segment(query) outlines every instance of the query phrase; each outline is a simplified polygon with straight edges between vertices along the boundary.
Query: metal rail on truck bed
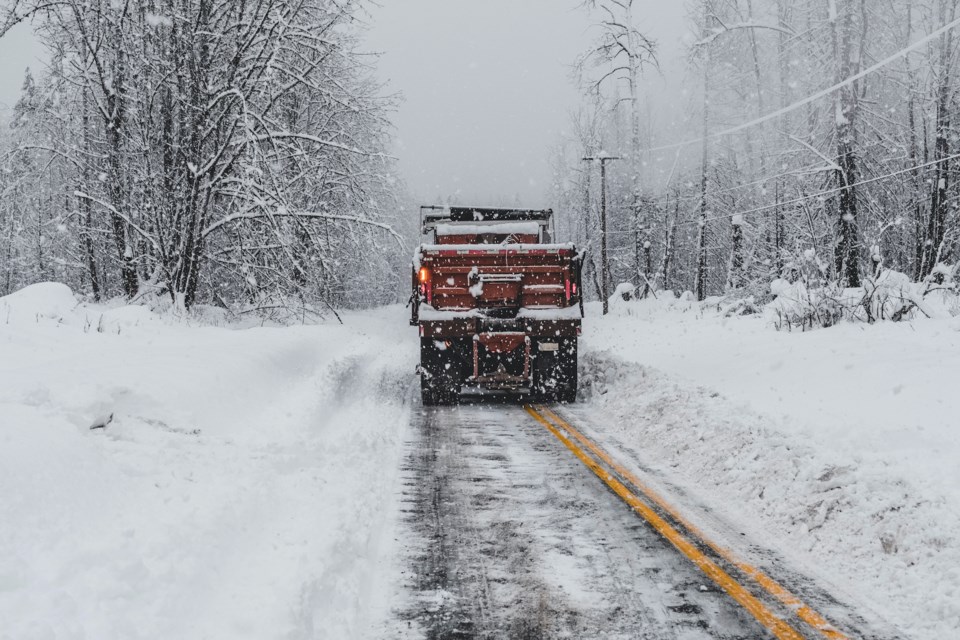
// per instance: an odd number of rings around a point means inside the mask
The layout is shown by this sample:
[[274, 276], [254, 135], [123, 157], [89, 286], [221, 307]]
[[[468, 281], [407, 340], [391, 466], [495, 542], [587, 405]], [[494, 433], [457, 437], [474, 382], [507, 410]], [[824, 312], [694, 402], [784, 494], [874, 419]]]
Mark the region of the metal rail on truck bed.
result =
[[547, 223], [552, 219], [552, 209], [546, 209], [541, 210], [492, 207], [425, 206], [421, 208], [421, 229], [426, 230], [425, 225], [441, 222], [470, 222], [525, 221], [541, 221]]
[[552, 209], [536, 210], [483, 207], [474, 208], [466, 207], [447, 207], [430, 206], [421, 208], [421, 236], [432, 235], [432, 242], [442, 244], [501, 244], [505, 240], [522, 243], [549, 243], [553, 237], [552, 222]]

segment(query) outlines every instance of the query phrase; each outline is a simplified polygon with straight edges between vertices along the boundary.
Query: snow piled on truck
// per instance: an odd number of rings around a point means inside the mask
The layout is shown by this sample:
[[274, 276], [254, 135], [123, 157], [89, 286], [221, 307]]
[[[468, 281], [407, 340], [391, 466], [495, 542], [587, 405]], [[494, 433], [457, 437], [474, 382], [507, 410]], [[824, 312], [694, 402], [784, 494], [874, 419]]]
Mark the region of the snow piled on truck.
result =
[[714, 307], [667, 295], [658, 300], [617, 301], [605, 319], [594, 304], [588, 311], [581, 351], [584, 355], [581, 390], [607, 437], [651, 468], [658, 469], [763, 543], [879, 612], [913, 638], [952, 638], [960, 622], [960, 439], [954, 424], [960, 411], [960, 396], [956, 392], [956, 366], [960, 359], [960, 328], [955, 318], [929, 319], [868, 325], [843, 322], [831, 328], [805, 332], [775, 331], [771, 319], [762, 315], [728, 317]]
[[474, 223], [453, 223], [437, 224], [436, 229], [437, 236], [469, 235], [495, 234], [500, 235], [538, 235], [542, 225], [537, 222], [503, 222], [497, 221], [480, 224]]
[[42, 283], [0, 299], [0, 627], [0, 637], [20, 640], [87, 637], [101, 640], [179, 638], [361, 637], [377, 610], [381, 561], [386, 552], [394, 483], [409, 412], [409, 387], [417, 353], [401, 308], [345, 317], [346, 326], [234, 329], [187, 326], [184, 321], [155, 316], [142, 307], [79, 304], [66, 286]]

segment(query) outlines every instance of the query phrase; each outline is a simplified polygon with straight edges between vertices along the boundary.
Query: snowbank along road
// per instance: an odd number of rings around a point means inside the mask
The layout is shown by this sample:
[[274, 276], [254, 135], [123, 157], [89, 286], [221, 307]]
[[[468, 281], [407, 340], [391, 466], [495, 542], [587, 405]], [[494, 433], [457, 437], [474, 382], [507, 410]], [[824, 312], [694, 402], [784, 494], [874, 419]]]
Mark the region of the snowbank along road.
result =
[[251, 328], [192, 326], [189, 319], [159, 317], [142, 307], [80, 306], [66, 286], [50, 284], [34, 286], [0, 300], [0, 640], [234, 640], [360, 638], [369, 624], [379, 543], [386, 532], [383, 514], [389, 511], [409, 417], [408, 393], [415, 351], [405, 339], [402, 310], [384, 310], [389, 319], [346, 317], [346, 326]]
[[[759, 321], [713, 322], [699, 311], [659, 311], [598, 321], [584, 336], [579, 403], [558, 408], [489, 401], [426, 409], [415, 400], [416, 349], [400, 306], [348, 315], [344, 326], [249, 328], [157, 315], [142, 307], [81, 304], [64, 286], [46, 283], [0, 300], [0, 639], [205, 640], [420, 638], [952, 638], [960, 622], [956, 499], [910, 480], [909, 466], [878, 457], [871, 430], [829, 427], [825, 420], [813, 434], [796, 426], [809, 415], [797, 407], [788, 422], [756, 409], [752, 396], [802, 405], [785, 391], [797, 389], [833, 399], [828, 388], [795, 379], [760, 356], [788, 338], [760, 333]], [[931, 322], [887, 331], [910, 332], [949, 355], [939, 370], [944, 381], [960, 350], [955, 327]], [[768, 371], [769, 392], [731, 367], [734, 353], [743, 353], [741, 332], [766, 343], [743, 371]], [[871, 334], [841, 327], [840, 338], [856, 347], [836, 364], [872, 362]], [[788, 341], [829, 362], [834, 333]], [[715, 351], [685, 345], [687, 335], [712, 335]], [[730, 377], [726, 382], [689, 380], [689, 372]], [[944, 415], [955, 415], [960, 403], [943, 393]], [[910, 388], [925, 381], [906, 370], [901, 381]], [[866, 455], [851, 455], [841, 435]], [[925, 416], [922, 398], [909, 405]]]
[[[383, 636], [407, 638], [755, 638], [799, 639], [896, 638], [794, 570], [772, 552], [741, 542], [740, 547], [749, 548], [749, 561], [709, 538], [680, 509], [643, 479], [644, 470], [627, 468], [570, 421], [590, 425], [582, 410], [487, 401], [450, 408], [426, 408], [420, 415], [404, 471], [402, 538], [416, 541], [405, 548], [402, 590], [395, 609], [398, 613]], [[688, 510], [695, 516], [709, 516], [715, 526], [723, 520], [692, 504]]]

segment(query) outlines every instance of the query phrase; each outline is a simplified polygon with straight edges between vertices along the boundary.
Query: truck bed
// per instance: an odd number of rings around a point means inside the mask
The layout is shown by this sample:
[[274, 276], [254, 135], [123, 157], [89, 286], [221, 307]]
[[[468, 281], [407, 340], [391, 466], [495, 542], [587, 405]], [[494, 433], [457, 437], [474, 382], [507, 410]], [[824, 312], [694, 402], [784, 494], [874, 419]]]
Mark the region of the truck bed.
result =
[[425, 301], [432, 309], [440, 312], [503, 308], [532, 310], [563, 309], [576, 305], [577, 251], [573, 244], [540, 244], [460, 245], [421, 245], [413, 263], [419, 278]]

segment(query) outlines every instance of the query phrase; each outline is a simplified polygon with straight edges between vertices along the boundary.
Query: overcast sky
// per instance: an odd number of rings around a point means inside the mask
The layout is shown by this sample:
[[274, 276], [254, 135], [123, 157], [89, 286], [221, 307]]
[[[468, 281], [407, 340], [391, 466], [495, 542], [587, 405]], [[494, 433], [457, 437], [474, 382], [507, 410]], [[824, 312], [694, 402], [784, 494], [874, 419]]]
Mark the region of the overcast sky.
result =
[[[569, 67], [597, 36], [578, 0], [382, 0], [382, 7], [374, 11], [368, 42], [371, 48], [384, 53], [379, 63], [380, 75], [405, 97], [395, 118], [398, 136], [395, 154], [399, 159], [401, 171], [415, 197], [430, 200], [457, 194], [464, 203], [489, 203], [498, 198], [519, 198], [524, 205], [545, 206], [549, 152], [579, 101]], [[680, 50], [679, 42], [685, 32], [683, 1], [635, 0], [635, 16], [640, 29], [661, 42], [664, 57], [673, 58]]]
[[[379, 73], [390, 91], [404, 95], [395, 119], [397, 138], [394, 154], [399, 158], [402, 175], [415, 198], [430, 201], [456, 194], [465, 203], [490, 203], [503, 198], [532, 206], [546, 206], [549, 151], [569, 122], [569, 112], [580, 102], [569, 71], [572, 63], [598, 36], [585, 12], [577, 8], [581, 0], [378, 0], [380, 7], [373, 8], [366, 43], [369, 49], [380, 52]], [[27, 26], [20, 26], [0, 41], [0, 110], [17, 102], [26, 66], [40, 69], [42, 52]], [[685, 31], [683, 1], [635, 0], [637, 27], [660, 42], [668, 77]], [[670, 77], [657, 81], [669, 86]]]
[[42, 67], [40, 59], [42, 55], [42, 48], [33, 36], [29, 25], [23, 24], [16, 27], [0, 39], [0, 115], [15, 104], [19, 97], [23, 82], [25, 70], [28, 66], [38, 73]]

